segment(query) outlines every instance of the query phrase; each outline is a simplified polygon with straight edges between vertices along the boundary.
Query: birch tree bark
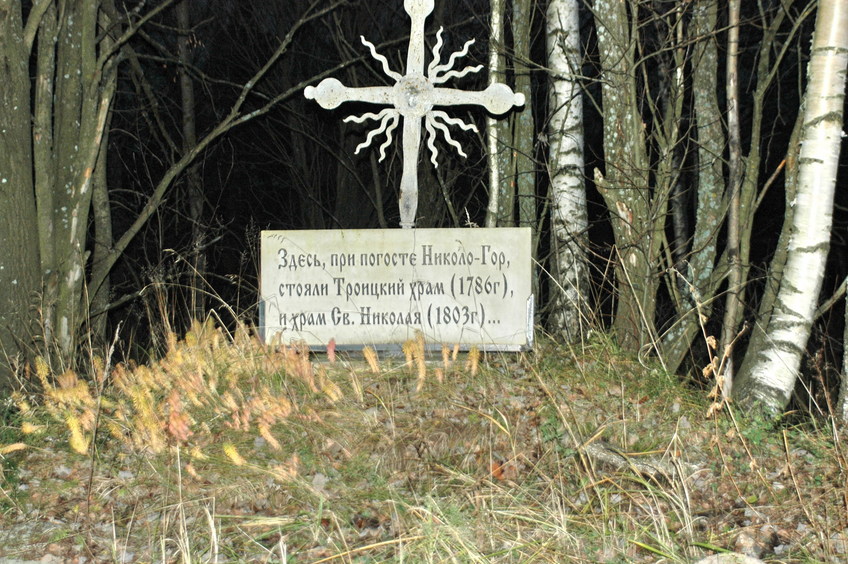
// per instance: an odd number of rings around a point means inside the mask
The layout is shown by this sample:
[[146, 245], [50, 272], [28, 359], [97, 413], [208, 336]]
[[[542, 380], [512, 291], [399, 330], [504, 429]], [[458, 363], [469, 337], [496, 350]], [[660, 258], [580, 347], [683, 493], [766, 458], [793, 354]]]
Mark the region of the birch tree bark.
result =
[[848, 306], [846, 306], [845, 317], [846, 322], [843, 333], [843, 358], [841, 380], [837, 408], [837, 415], [843, 427], [848, 427], [848, 354], [845, 350], [845, 343], [848, 343]]
[[[488, 228], [497, 227], [501, 210], [509, 206], [509, 202], [505, 203], [501, 201], [502, 188], [501, 183], [501, 159], [499, 155], [501, 148], [501, 132], [498, 126], [498, 122], [492, 117], [486, 117], [487, 156], [489, 175], [489, 199], [485, 223]], [[489, 85], [499, 81], [498, 76], [503, 70], [502, 58], [499, 52], [503, 43], [503, 0], [491, 0], [490, 5], [490, 30], [488, 52], [488, 59]]]
[[765, 330], [766, 339], [761, 347], [749, 349], [734, 385], [734, 396], [745, 405], [761, 405], [767, 412], [776, 413], [785, 408], [789, 401], [797, 378], [801, 360], [810, 332], [814, 313], [822, 283], [830, 238], [839, 153], [841, 143], [848, 54], [848, 5], [842, 0], [820, 0], [818, 8], [806, 92], [797, 188], [793, 219], [793, 233], [789, 242], [788, 257], [778, 291], [774, 311]]
[[575, 340], [584, 334], [589, 280], [585, 254], [588, 224], [588, 219], [584, 178], [584, 152], [583, 109], [579, 77], [581, 73], [581, 46], [580, 42], [578, 0], [550, 0], [546, 15], [548, 64], [550, 79], [549, 101], [550, 113], [548, 128], [552, 231], [551, 242], [553, 257], [553, 313], [551, 319], [551, 330], [569, 340]]

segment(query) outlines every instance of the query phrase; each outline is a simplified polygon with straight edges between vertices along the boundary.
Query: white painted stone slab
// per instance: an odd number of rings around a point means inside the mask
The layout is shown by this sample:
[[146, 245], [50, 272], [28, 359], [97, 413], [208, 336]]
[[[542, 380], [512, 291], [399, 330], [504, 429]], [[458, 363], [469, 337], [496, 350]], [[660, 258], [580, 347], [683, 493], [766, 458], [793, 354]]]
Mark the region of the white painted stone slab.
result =
[[531, 291], [530, 229], [526, 228], [466, 229], [267, 231], [261, 233], [260, 326], [267, 343], [282, 333], [282, 343], [303, 341], [315, 350], [334, 340], [338, 348], [399, 345], [422, 332], [429, 346], [460, 344], [464, 349], [474, 345], [485, 350], [523, 350], [533, 346], [533, 297]]

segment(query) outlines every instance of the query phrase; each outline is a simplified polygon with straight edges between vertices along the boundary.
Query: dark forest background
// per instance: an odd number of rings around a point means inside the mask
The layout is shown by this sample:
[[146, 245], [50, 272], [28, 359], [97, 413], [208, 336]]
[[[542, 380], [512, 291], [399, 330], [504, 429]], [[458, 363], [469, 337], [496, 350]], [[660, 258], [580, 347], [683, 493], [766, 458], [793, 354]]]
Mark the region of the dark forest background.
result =
[[[142, 357], [157, 346], [164, 330], [184, 331], [192, 318], [214, 315], [225, 324], [257, 318], [258, 233], [266, 229], [397, 228], [400, 160], [397, 142], [390, 146], [386, 160], [380, 163], [375, 146], [354, 154], [371, 125], [344, 124], [343, 117], [365, 111], [353, 103], [329, 112], [303, 97], [302, 89], [330, 75], [353, 87], [390, 83], [360, 40], [360, 35], [373, 42], [395, 70], [403, 72], [409, 21], [401, 0], [348, 1], [344, 2], [189, 0], [182, 22], [175, 4], [159, 12], [127, 41], [137, 57], [122, 60], [109, 123], [107, 181], [114, 233], [121, 233], [134, 222], [160, 179], [196, 142], [224, 120], [246, 83], [285, 40], [292, 43], [247, 96], [243, 112], [259, 109], [283, 92], [294, 92], [260, 115], [231, 130], [207, 147], [171, 184], [164, 202], [122, 255], [112, 272], [108, 305], [96, 314], [109, 320], [94, 337], [109, 340], [120, 322], [127, 357]], [[601, 73], [591, 6], [579, 2], [584, 60], [582, 70], [590, 251], [593, 268], [592, 308], [601, 323], [610, 323], [616, 294], [610, 266], [613, 238], [607, 210], [593, 183], [593, 170], [604, 170]], [[419, 227], [459, 227], [484, 224], [488, 193], [484, 134], [455, 133], [469, 157], [464, 159], [442, 144], [439, 169], [430, 166], [428, 154], [421, 153]], [[761, 178], [769, 178], [785, 157], [805, 84], [805, 72], [814, 20], [808, 17], [795, 29], [783, 29], [788, 51], [767, 97], [762, 138], [742, 138], [744, 148], [758, 143], [763, 153]], [[547, 95], [545, 1], [532, 2], [530, 78], [532, 91], [534, 181], [540, 231], [537, 259], [540, 273], [539, 324], [546, 326], [549, 261]], [[458, 51], [469, 38], [477, 41], [458, 65], [487, 64], [490, 2], [467, 0], [438, 2], [427, 24], [428, 57], [439, 26], [445, 29], [443, 54]], [[647, 116], [650, 101], [662, 98], [669, 70], [662, 54], [663, 18], [674, 2], [653, 0], [638, 7], [640, 52], [652, 53], [646, 74], [637, 78]], [[779, 239], [785, 197], [777, 182], [764, 195], [752, 235], [751, 276], [747, 320], [756, 314], [758, 290]], [[776, 1], [743, 2], [740, 69], [742, 135], [754, 111], [748, 92], [755, 82], [764, 11], [781, 9]], [[848, 152], [842, 150], [836, 217], [825, 295], [833, 295], [848, 274], [846, 228]], [[822, 315], [809, 346], [835, 363], [841, 354], [843, 307], [838, 305]], [[694, 223], [698, 163], [689, 157], [680, 162], [680, 191], [675, 195], [682, 222]], [[486, 70], [453, 81], [451, 86], [483, 90], [487, 79]], [[674, 318], [663, 289], [658, 293], [657, 326], [661, 329]], [[461, 117], [485, 132], [485, 114], [470, 109]], [[724, 33], [726, 11], [720, 2], [718, 34]], [[193, 105], [185, 106], [186, 78], [193, 89]], [[508, 61], [513, 40], [508, 30], [504, 50]], [[512, 85], [515, 78], [509, 66], [502, 80]], [[683, 104], [692, 104], [690, 82]], [[99, 243], [94, 235], [88, 239], [91, 251]], [[138, 9], [134, 3], [124, 3], [122, 10]], [[323, 14], [303, 22], [318, 9]]]

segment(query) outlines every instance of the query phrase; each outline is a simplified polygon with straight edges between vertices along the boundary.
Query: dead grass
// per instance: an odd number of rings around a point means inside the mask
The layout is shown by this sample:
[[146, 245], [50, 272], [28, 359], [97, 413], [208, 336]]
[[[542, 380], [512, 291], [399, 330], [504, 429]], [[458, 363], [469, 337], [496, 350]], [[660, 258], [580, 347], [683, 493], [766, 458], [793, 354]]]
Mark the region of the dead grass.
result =
[[[840, 562], [848, 558], [848, 520], [844, 447], [826, 425], [776, 426], [724, 410], [708, 420], [709, 398], [656, 369], [620, 355], [602, 334], [577, 351], [542, 343], [534, 353], [521, 355], [459, 354], [452, 347], [425, 359], [419, 343], [409, 342], [401, 358], [379, 358], [370, 350], [360, 359], [313, 357], [298, 348], [265, 347], [243, 330], [231, 336], [209, 325], [198, 325], [182, 340], [171, 337], [166, 356], [149, 366], [110, 366], [107, 358], [89, 379], [70, 372], [53, 374], [41, 363], [29, 377], [43, 387], [43, 394], [16, 394], [3, 428], [1, 447], [26, 444], [3, 452], [0, 555], [23, 560], [52, 555], [66, 561], [273, 562], [687, 562], [714, 551], [739, 550], [776, 562]], [[587, 445], [602, 445], [631, 464], [616, 467], [595, 456]], [[638, 470], [644, 460], [659, 461], [670, 471], [654, 477]]]

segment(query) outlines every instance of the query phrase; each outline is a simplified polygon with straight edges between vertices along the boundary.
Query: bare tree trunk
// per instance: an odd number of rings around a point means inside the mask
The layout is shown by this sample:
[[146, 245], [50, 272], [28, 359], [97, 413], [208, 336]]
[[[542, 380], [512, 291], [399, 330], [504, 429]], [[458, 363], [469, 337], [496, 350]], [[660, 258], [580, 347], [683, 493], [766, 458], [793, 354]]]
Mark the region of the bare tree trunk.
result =
[[38, 240], [32, 234], [37, 231], [37, 214], [32, 195], [33, 185], [31, 165], [33, 132], [31, 128], [29, 51], [21, 18], [21, 3], [8, 0], [0, 0], [0, 87], [0, 195], [0, 214], [4, 219], [0, 223], [0, 248], [4, 249], [0, 257], [0, 387], [8, 387], [11, 381], [10, 361], [14, 362], [18, 355], [32, 353], [21, 346], [33, 332], [33, 301], [39, 291], [39, 255]]
[[531, 60], [531, 28], [534, 0], [513, 0], [513, 13], [512, 24], [514, 51], [513, 64], [515, 79], [515, 92], [523, 94], [526, 101], [523, 110], [511, 113], [512, 128], [511, 159], [515, 190], [518, 201], [518, 225], [531, 228], [534, 253], [536, 252], [538, 218], [537, 207], [535, 169], [533, 153], [535, 131], [530, 69], [529, 64]]
[[[701, 0], [693, 4], [689, 37], [696, 41], [692, 50], [693, 98], [698, 137], [698, 196], [696, 222], [687, 268], [674, 274], [684, 279], [688, 291], [681, 292], [683, 298], [678, 305], [678, 320], [663, 337], [663, 352], [668, 370], [675, 371], [683, 361], [695, 336], [700, 333], [702, 324], [711, 316], [719, 287], [728, 276], [730, 267], [729, 248], [720, 259], [716, 257], [716, 241], [729, 204], [731, 185], [725, 186], [722, 156], [726, 150], [724, 130], [715, 85], [719, 83], [716, 41], [717, 32], [716, 24], [719, 1]], [[736, 180], [738, 217], [730, 222], [738, 227], [735, 247], [738, 278], [729, 282], [730, 287], [742, 290], [750, 270], [749, 258], [754, 216], [763, 191], [775, 178], [764, 181], [760, 178], [763, 128], [768, 122], [764, 112], [768, 95], [791, 44], [812, 9], [808, 6], [794, 20], [787, 36], [779, 35], [795, 0], [786, 0], [781, 6], [760, 12], [763, 36], [757, 57], [756, 86], [751, 97], [750, 130], [743, 136], [753, 140], [746, 156], [739, 147]], [[737, 335], [743, 312], [741, 298], [731, 301], [738, 306], [731, 318], [724, 321], [725, 339], [728, 343]], [[767, 321], [773, 292], [768, 286], [760, 304], [758, 322], [753, 331], [752, 342], [758, 338], [759, 325]], [[780, 270], [776, 259], [772, 264], [771, 279]], [[792, 163], [791, 147], [786, 162]], [[786, 164], [787, 175], [793, 166]]]
[[599, 1], [593, 4], [603, 76], [602, 88], [604, 123], [604, 158], [606, 165], [605, 176], [596, 170], [596, 184], [610, 210], [615, 242], [614, 260], [616, 265], [617, 305], [613, 329], [621, 345], [627, 350], [638, 350], [644, 345], [655, 340], [654, 318], [658, 280], [656, 261], [663, 233], [658, 231], [649, 182], [650, 166], [646, 150], [645, 135], [639, 104], [635, 78], [637, 71], [635, 47], [638, 40], [637, 25], [630, 20], [629, 10], [637, 8], [632, 1]]
[[584, 177], [584, 143], [582, 93], [579, 77], [581, 73], [581, 53], [578, 0], [552, 0], [548, 5], [546, 18], [548, 62], [550, 76], [548, 140], [550, 145], [549, 162], [551, 189], [551, 241], [553, 256], [553, 298], [554, 310], [551, 319], [551, 331], [562, 335], [568, 340], [575, 340], [585, 335], [589, 280], [585, 254], [588, 228], [588, 218]]
[[697, 129], [698, 149], [698, 189], [694, 232], [687, 266], [674, 274], [684, 280], [678, 313], [679, 322], [663, 336], [663, 353], [667, 368], [671, 373], [678, 370], [698, 333], [703, 319], [709, 318], [713, 308], [712, 299], [718, 282], [714, 267], [717, 251], [716, 240], [724, 218], [725, 186], [722, 155], [725, 149], [725, 135], [722, 125], [722, 114], [715, 86], [718, 82], [718, 52], [716, 36], [718, 1], [701, 1], [693, 8], [689, 36], [694, 41], [692, 58], [693, 103]]
[[[185, 170], [209, 144], [233, 128], [266, 113], [272, 106], [302, 90], [302, 85], [293, 86], [246, 112], [243, 106], [254, 87], [287, 50], [298, 30], [310, 21], [335, 9], [340, 2], [316, 4], [294, 23], [273, 54], [242, 88], [226, 116], [162, 175], [140, 213], [113, 244], [95, 249], [97, 261], [90, 260], [88, 235], [94, 192], [100, 189], [106, 126], [115, 90], [120, 48], [132, 59], [129, 41], [138, 28], [171, 6], [171, 0], [158, 3], [144, 13], [118, 13], [111, 0], [76, 2], [41, 1], [26, 3], [29, 9], [24, 23], [21, 2], [0, 0], [0, 129], [4, 130], [0, 140], [0, 210], [8, 221], [0, 222], [0, 243], [5, 253], [0, 259], [0, 358], [5, 362], [21, 353], [32, 355], [35, 346], [42, 346], [56, 364], [73, 361], [81, 327], [89, 320], [90, 296], [85, 292], [103, 288], [116, 261], [159, 208], [175, 178]], [[40, 329], [27, 321], [41, 316]], [[102, 224], [96, 226], [98, 238], [107, 231]], [[98, 205], [105, 205], [102, 192], [98, 192]], [[109, 220], [97, 213], [95, 223]], [[124, 29], [124, 18], [133, 19]]]
[[[92, 197], [92, 213], [94, 224], [94, 235], [92, 243], [92, 264], [97, 264], [106, 259], [112, 247], [113, 239], [111, 204], [108, 191], [107, 175], [108, 127], [102, 143], [98, 162], [95, 168]], [[89, 296], [88, 312], [89, 318], [89, 329], [96, 342], [104, 343], [106, 338], [108, 312], [111, 295], [110, 279], [106, 277], [98, 288], [91, 287], [87, 289]]]
[[[190, 295], [189, 304], [191, 315], [194, 319], [203, 319], [205, 307], [204, 277], [206, 265], [206, 254], [205, 250], [206, 228], [204, 221], [204, 196], [199, 166], [193, 163], [185, 172], [188, 202], [188, 217], [191, 224], [191, 267], [189, 291]], [[183, 154], [190, 151], [197, 145], [195, 95], [193, 81], [188, 69], [191, 64], [191, 19], [189, 9], [189, 0], [183, 0], [176, 5], [176, 14], [180, 34], [178, 38], [178, 55], [181, 65], [179, 69], [181, 104], [182, 112]]]
[[[509, 202], [501, 202], [501, 165], [499, 155], [502, 143], [498, 122], [492, 117], [486, 117], [487, 157], [489, 169], [489, 200], [486, 217], [486, 227], [496, 227], [502, 211], [509, 206]], [[490, 0], [490, 31], [488, 51], [489, 57], [488, 71], [489, 75], [489, 85], [499, 81], [499, 75], [503, 70], [502, 58], [499, 51], [503, 44], [503, 0]]]
[[842, 129], [848, 58], [848, 10], [842, 0], [820, 0], [818, 9], [805, 102], [797, 193], [793, 218], [793, 234], [789, 243], [788, 258], [777, 296], [775, 308], [766, 331], [765, 345], [757, 350], [750, 346], [746, 356], [752, 359], [738, 374], [734, 387], [734, 397], [746, 404], [759, 404], [772, 414], [785, 408], [791, 398], [810, 330], [822, 283], [829, 244]]
[[720, 376], [722, 392], [725, 398], [730, 397], [734, 372], [732, 350], [741, 310], [741, 302], [744, 298], [743, 277], [740, 253], [740, 211], [741, 202], [740, 193], [742, 154], [739, 115], [738, 68], [740, 12], [740, 0], [730, 0], [728, 8], [728, 27], [726, 85], [729, 150], [729, 179], [728, 184], [730, 196], [729, 201], [727, 231], [727, 256], [729, 264], [729, 271], [726, 307], [719, 350], [724, 360], [723, 370]]
[[48, 349], [54, 345], [63, 361], [71, 359], [76, 348], [79, 328], [87, 319], [88, 297], [84, 295], [85, 274], [88, 261], [86, 242], [92, 195], [96, 178], [95, 173], [116, 82], [116, 70], [110, 40], [98, 37], [104, 30], [99, 26], [100, 8], [99, 2], [77, 4], [69, 2], [59, 13], [50, 2], [40, 23], [35, 71], [37, 87], [33, 111], [36, 149], [30, 162], [36, 172], [34, 189], [39, 213], [38, 239], [41, 251], [41, 268], [45, 281], [45, 333]]

